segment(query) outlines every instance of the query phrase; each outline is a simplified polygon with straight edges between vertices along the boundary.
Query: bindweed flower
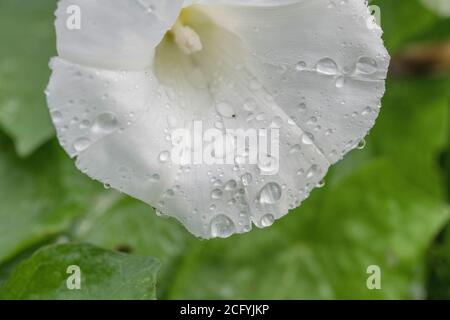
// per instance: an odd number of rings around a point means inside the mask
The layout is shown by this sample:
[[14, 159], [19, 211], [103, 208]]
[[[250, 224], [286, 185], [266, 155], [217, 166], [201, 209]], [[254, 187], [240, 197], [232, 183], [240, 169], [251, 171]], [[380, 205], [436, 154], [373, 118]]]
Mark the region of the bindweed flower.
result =
[[[49, 108], [61, 144], [70, 156], [76, 158], [77, 167], [92, 178], [151, 205], [162, 215], [176, 218], [194, 235], [204, 238], [224, 237], [250, 231], [253, 224], [261, 228], [269, 226], [307, 198], [313, 188], [320, 186], [329, 167], [354, 148], [363, 147], [365, 137], [378, 116], [389, 60], [381, 38], [382, 32], [370, 14], [365, 0], [205, 0], [201, 1], [159, 0], [61, 0], [58, 7], [56, 24], [58, 56], [51, 61], [52, 75], [47, 91]], [[78, 25], [70, 24], [73, 14], [78, 14]]]

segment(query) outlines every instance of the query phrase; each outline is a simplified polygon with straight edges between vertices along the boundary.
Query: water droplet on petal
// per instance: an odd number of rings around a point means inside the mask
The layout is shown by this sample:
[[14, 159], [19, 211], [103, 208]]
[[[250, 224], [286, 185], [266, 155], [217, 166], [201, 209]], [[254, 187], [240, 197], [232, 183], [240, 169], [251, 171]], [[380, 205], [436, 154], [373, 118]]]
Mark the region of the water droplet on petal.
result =
[[118, 127], [119, 123], [115, 115], [111, 113], [107, 112], [108, 113], [103, 113], [98, 116], [94, 127], [95, 129], [106, 132], [111, 132], [115, 130]]
[[230, 191], [230, 190], [234, 190], [237, 186], [237, 184], [235, 180], [231, 180], [227, 182], [225, 186], [225, 190]]
[[301, 71], [305, 70], [307, 65], [306, 64], [304, 61], [301, 61], [297, 63], [295, 67], [295, 68], [297, 71]]
[[273, 215], [271, 214], [265, 214], [261, 219], [260, 223], [262, 227], [269, 227], [274, 223], [275, 219]]
[[365, 139], [363, 139], [358, 143], [357, 148], [357, 149], [361, 150], [365, 148], [366, 144], [366, 143]]
[[218, 189], [214, 189], [211, 193], [211, 198], [217, 200], [222, 198], [223, 194], [222, 190]]
[[88, 138], [83, 137], [75, 140], [73, 147], [74, 147], [75, 151], [80, 152], [84, 150], [89, 147], [89, 146], [91, 142]]
[[335, 61], [329, 58], [324, 58], [317, 63], [315, 68], [317, 72], [322, 74], [329, 75], [336, 75], [338, 71], [338, 67]]
[[308, 171], [306, 175], [307, 179], [311, 179], [316, 176], [319, 172], [319, 167], [316, 165], [312, 165]]
[[306, 133], [302, 135], [302, 143], [306, 145], [312, 145], [314, 142], [314, 137], [313, 135], [309, 133]]
[[83, 130], [84, 129], [88, 128], [91, 125], [90, 121], [85, 119], [86, 120], [82, 120], [79, 126], [79, 128]]
[[261, 190], [258, 196], [260, 203], [265, 204], [273, 204], [275, 203], [281, 198], [282, 194], [282, 190], [279, 184], [278, 184], [274, 182], [270, 182], [265, 185]]
[[320, 188], [324, 187], [325, 185], [325, 180], [322, 180], [318, 182], [317, 187]]
[[370, 57], [363, 56], [358, 59], [356, 66], [356, 70], [361, 73], [369, 75], [376, 73], [378, 68], [378, 65], [376, 60]]
[[235, 226], [232, 220], [226, 216], [221, 214], [214, 217], [211, 222], [210, 228], [211, 236], [214, 238], [226, 238], [232, 235], [235, 231]]

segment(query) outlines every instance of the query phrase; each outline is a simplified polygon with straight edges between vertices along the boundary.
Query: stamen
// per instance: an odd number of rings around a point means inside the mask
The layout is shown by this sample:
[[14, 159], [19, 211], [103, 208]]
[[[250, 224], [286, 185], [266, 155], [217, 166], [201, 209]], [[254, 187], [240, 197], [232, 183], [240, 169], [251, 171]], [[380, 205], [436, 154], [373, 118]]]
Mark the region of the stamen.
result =
[[177, 21], [170, 31], [173, 34], [175, 42], [182, 52], [189, 55], [197, 52], [202, 50], [203, 46], [201, 40], [199, 36], [193, 29], [188, 26], [184, 25], [179, 21]]

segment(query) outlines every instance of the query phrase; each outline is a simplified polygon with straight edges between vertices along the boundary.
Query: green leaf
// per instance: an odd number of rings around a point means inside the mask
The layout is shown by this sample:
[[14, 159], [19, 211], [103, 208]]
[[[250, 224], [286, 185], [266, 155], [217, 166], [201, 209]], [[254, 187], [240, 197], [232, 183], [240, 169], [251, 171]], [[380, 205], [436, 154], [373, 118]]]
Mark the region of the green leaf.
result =
[[84, 213], [100, 193], [100, 187], [75, 169], [71, 160], [67, 158], [56, 144], [49, 144], [42, 148], [37, 153], [26, 159], [21, 159], [16, 156], [10, 144], [4, 137], [0, 135], [0, 203], [0, 263], [4, 262], [29, 247], [41, 242], [50, 240], [69, 228], [75, 219]]
[[437, 21], [438, 16], [425, 8], [422, 3], [416, 0], [375, 0], [370, 2], [371, 5], [376, 5], [380, 7], [381, 19], [381, 25], [384, 32], [383, 38], [388, 49], [391, 54], [394, 54], [418, 34], [432, 25]]
[[[159, 263], [155, 258], [135, 256], [105, 250], [89, 245], [67, 244], [47, 247], [38, 251], [30, 258], [17, 266], [12, 275], [0, 290], [0, 299], [130, 299], [155, 299], [156, 278], [159, 267]], [[67, 272], [69, 266], [77, 266], [81, 272], [81, 286], [79, 290], [70, 290], [67, 285], [67, 281], [72, 282], [69, 278], [72, 274]]]
[[422, 186], [428, 191], [445, 200], [444, 180], [439, 170], [439, 158], [442, 152], [446, 147], [448, 142], [450, 87], [450, 78], [423, 78], [421, 79], [404, 79], [388, 80], [386, 94], [383, 101], [383, 106], [380, 116], [369, 138], [368, 143], [375, 150], [375, 154], [379, 156], [389, 156], [392, 162], [411, 180]]
[[10, 136], [14, 139], [16, 149], [19, 155], [27, 156], [53, 136], [54, 132], [47, 109], [44, 92], [50, 74], [48, 63], [50, 57], [55, 55], [54, 14], [56, 7], [56, 0], [1, 0], [0, 5], [0, 40], [3, 45], [0, 51], [0, 127]]
[[161, 284], [158, 288], [158, 297], [164, 296], [170, 283], [172, 275], [176, 270], [178, 261], [195, 239], [179, 223], [172, 219], [164, 219], [157, 216], [152, 208], [146, 204], [128, 197], [118, 197], [107, 206], [94, 208], [81, 220], [75, 229], [72, 236], [75, 240], [88, 242], [109, 249], [128, 252], [134, 254], [153, 256], [158, 257], [162, 264], [160, 276]]

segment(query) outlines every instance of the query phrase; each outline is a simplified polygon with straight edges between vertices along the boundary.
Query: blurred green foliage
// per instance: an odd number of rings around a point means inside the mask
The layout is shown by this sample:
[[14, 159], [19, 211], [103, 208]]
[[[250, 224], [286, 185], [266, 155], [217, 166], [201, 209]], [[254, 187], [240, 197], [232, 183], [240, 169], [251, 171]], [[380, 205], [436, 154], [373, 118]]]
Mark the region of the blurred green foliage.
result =
[[[88, 245], [65, 244], [65, 245], [50, 246], [38, 251], [29, 259], [15, 270], [0, 294], [0, 299], [156, 299], [156, 275], [160, 264], [156, 259], [149, 257], [130, 256], [105, 250]], [[68, 290], [67, 287], [76, 286], [82, 290]], [[79, 276], [80, 281], [78, 286], [75, 279]], [[76, 266], [78, 270], [70, 269]]]
[[[43, 93], [49, 76], [48, 61], [55, 51], [53, 23], [56, 0], [0, 0], [0, 118], [0, 298], [154, 298], [154, 280], [158, 264], [151, 257], [156, 257], [162, 263], [158, 278], [158, 298], [244, 298], [285, 299], [338, 298], [377, 299], [450, 298], [449, 169], [449, 126], [450, 75], [390, 77], [379, 120], [367, 140], [367, 147], [362, 151], [354, 151], [328, 173], [326, 187], [315, 191], [305, 203], [269, 228], [222, 240], [201, 241], [193, 238], [176, 222], [158, 218], [148, 206], [99, 185], [77, 171], [58, 145], [49, 118]], [[377, 0], [370, 3], [380, 6], [386, 45], [393, 56], [414, 42], [450, 40], [450, 20], [427, 10], [416, 0]], [[83, 265], [92, 290], [69, 293], [64, 287], [67, 264]], [[382, 290], [372, 290], [366, 288], [367, 266], [376, 264], [382, 268]], [[67, 241], [92, 244], [107, 250], [85, 245], [44, 246]], [[100, 263], [108, 280], [94, 267]], [[125, 251], [129, 254], [116, 253], [112, 251]]]

